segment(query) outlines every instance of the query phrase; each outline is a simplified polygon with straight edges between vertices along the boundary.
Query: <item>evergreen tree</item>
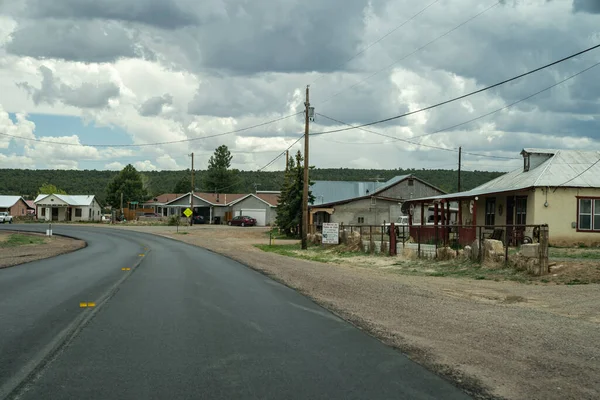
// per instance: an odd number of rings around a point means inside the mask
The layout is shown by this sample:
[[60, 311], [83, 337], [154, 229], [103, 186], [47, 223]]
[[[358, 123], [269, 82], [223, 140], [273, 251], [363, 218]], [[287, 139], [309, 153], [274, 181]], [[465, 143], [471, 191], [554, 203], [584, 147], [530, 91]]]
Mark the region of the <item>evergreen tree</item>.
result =
[[148, 194], [144, 186], [142, 175], [129, 163], [118, 175], [116, 175], [108, 185], [106, 200], [112, 207], [119, 208], [121, 203], [121, 193], [123, 193], [123, 205], [126, 206], [128, 202], [134, 201], [141, 202], [146, 200]]
[[181, 177], [181, 178], [176, 184], [173, 189], [173, 193], [180, 194], [188, 193], [191, 189], [191, 176], [186, 175]]
[[237, 170], [230, 170], [232, 156], [226, 145], [221, 145], [215, 150], [214, 154], [210, 157], [207, 170], [205, 176], [205, 186], [207, 191], [216, 193], [235, 192], [237, 184]]
[[[290, 236], [299, 234], [299, 228], [302, 222], [302, 209], [303, 187], [304, 180], [303, 159], [302, 155], [299, 150], [295, 157], [290, 159], [288, 165], [288, 169], [284, 177], [284, 182], [281, 191], [277, 211], [276, 224], [280, 229]], [[309, 189], [309, 203], [315, 200]]]

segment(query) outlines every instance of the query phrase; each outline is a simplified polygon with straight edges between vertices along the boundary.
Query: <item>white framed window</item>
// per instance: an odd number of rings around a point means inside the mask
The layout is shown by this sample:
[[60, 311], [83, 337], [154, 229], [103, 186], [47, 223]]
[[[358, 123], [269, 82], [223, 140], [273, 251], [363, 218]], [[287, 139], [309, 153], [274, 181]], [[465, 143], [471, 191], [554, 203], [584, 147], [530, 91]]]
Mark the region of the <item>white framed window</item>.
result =
[[600, 199], [594, 198], [578, 198], [578, 204], [577, 229], [581, 231], [596, 231], [600, 232]]

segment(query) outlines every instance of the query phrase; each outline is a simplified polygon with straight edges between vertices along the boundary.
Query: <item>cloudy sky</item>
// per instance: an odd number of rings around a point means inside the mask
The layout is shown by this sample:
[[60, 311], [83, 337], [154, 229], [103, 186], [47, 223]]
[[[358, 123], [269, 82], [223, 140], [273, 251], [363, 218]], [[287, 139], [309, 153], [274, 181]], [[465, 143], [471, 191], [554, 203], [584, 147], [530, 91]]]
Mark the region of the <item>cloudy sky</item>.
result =
[[[0, 0], [0, 134], [0, 168], [118, 169], [130, 162], [142, 170], [181, 169], [189, 167], [189, 152], [195, 152], [197, 168], [205, 168], [212, 150], [224, 143], [232, 150], [234, 167], [251, 171], [261, 168], [298, 139], [303, 131], [303, 106], [305, 86], [310, 84], [310, 101], [318, 113], [310, 131], [316, 133], [346, 127], [323, 116], [350, 124], [363, 124], [415, 110], [473, 91], [600, 43], [600, 0], [381, 0]], [[600, 66], [501, 111], [456, 128], [425, 136], [502, 108], [559, 82], [600, 62], [600, 48], [520, 80], [449, 105], [368, 128], [372, 133], [356, 129], [311, 137], [311, 164], [321, 167], [376, 168], [455, 168], [457, 146], [463, 146], [464, 169], [507, 170], [519, 165], [518, 152], [525, 147], [600, 149]], [[275, 120], [279, 121], [231, 134], [213, 136]], [[267, 169], [283, 169], [284, 160], [280, 158]]]

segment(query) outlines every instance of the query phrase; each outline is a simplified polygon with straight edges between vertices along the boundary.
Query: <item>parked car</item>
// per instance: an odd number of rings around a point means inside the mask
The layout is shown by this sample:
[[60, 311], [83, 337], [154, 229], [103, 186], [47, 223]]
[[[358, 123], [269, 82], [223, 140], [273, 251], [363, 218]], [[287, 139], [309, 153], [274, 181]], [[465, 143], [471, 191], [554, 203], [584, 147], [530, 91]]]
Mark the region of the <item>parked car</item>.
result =
[[204, 216], [199, 215], [195, 215], [192, 220], [193, 224], [205, 224], [206, 222]]
[[12, 224], [13, 220], [13, 217], [8, 214], [10, 213], [6, 212], [0, 212], [0, 223], [5, 224], [3, 223], [7, 223]]
[[241, 227], [248, 226], [255, 226], [257, 221], [254, 218], [246, 216], [236, 216], [230, 221], [229, 221], [228, 225], [233, 226], [243, 226]]
[[159, 218], [161, 217], [161, 214], [149, 212], [143, 214], [144, 217]]

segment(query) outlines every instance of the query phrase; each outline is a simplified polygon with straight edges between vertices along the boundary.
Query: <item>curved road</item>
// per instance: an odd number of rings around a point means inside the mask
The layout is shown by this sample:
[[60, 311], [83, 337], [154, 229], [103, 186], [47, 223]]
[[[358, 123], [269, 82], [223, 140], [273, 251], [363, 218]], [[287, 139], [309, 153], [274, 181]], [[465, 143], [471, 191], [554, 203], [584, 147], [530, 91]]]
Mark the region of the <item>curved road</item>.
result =
[[[469, 397], [452, 385], [290, 289], [234, 261], [203, 249], [158, 236], [115, 229], [78, 226], [55, 226], [54, 233], [70, 235], [85, 240], [89, 246], [73, 253], [0, 270], [0, 399], [392, 399], [464, 399]], [[0, 229], [44, 230], [46, 226], [12, 225]], [[79, 302], [96, 302], [95, 308], [79, 308]]]

